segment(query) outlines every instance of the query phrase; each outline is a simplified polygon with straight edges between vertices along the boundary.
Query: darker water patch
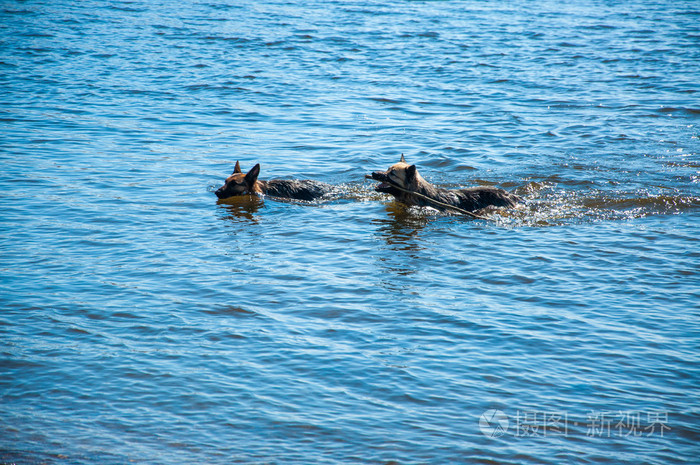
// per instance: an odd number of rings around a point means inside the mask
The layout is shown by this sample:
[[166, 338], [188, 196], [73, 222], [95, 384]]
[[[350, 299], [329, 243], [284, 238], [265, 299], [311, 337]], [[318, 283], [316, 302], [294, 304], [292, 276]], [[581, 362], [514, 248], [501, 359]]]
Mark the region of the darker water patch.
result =
[[663, 107], [656, 110], [660, 113], [667, 114], [679, 113], [683, 113], [694, 116], [700, 115], [700, 108], [678, 107]]
[[368, 100], [374, 101], [379, 103], [392, 104], [398, 104], [402, 103], [401, 101], [389, 98], [383, 97], [367, 97]]
[[203, 310], [204, 313], [217, 316], [228, 317], [260, 317], [261, 315], [254, 311], [247, 309], [239, 307], [231, 306], [227, 306], [216, 309], [208, 310]]
[[254, 40], [249, 38], [232, 36], [216, 36], [209, 35], [202, 37], [202, 40], [207, 41], [220, 41], [243, 45], [248, 44], [254, 42]]

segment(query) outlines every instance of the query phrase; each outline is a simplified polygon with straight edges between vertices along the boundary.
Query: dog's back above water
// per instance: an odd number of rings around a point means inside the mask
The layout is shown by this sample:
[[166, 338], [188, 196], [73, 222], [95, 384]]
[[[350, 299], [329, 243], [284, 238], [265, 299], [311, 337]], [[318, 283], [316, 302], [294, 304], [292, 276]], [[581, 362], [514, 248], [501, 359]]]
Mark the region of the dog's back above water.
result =
[[267, 195], [284, 199], [309, 201], [318, 199], [333, 192], [333, 185], [311, 180], [274, 180], [264, 181], [258, 180], [260, 169], [260, 164], [256, 164], [248, 173], [243, 174], [239, 163], [237, 160], [233, 173], [226, 180], [223, 186], [214, 192], [219, 199], [224, 199], [236, 196], [249, 195]]
[[415, 165], [409, 165], [402, 154], [400, 161], [383, 172], [374, 172], [368, 177], [381, 182], [375, 187], [376, 191], [390, 194], [395, 197], [397, 201], [410, 206], [429, 206], [434, 208], [443, 209], [440, 204], [456, 207], [471, 213], [490, 206], [499, 207], [514, 207], [523, 200], [518, 196], [497, 187], [477, 187], [454, 190], [436, 187], [429, 183], [419, 174]]

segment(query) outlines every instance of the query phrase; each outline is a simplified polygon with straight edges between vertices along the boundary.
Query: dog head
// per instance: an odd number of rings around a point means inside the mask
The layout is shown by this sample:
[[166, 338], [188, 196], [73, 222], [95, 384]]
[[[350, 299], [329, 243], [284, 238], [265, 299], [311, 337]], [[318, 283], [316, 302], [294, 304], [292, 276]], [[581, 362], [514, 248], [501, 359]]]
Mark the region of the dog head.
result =
[[225, 199], [229, 197], [262, 193], [257, 181], [260, 171], [260, 165], [256, 164], [248, 173], [244, 174], [242, 173], [239, 162], [237, 160], [234, 171], [226, 180], [223, 186], [214, 192], [219, 199]]
[[396, 197], [400, 197], [404, 195], [396, 186], [409, 190], [416, 191], [422, 181], [422, 179], [417, 171], [416, 165], [409, 165], [402, 154], [399, 162], [391, 166], [387, 171], [382, 172], [380, 171], [374, 172], [368, 177], [381, 182], [375, 188], [376, 191], [390, 194]]

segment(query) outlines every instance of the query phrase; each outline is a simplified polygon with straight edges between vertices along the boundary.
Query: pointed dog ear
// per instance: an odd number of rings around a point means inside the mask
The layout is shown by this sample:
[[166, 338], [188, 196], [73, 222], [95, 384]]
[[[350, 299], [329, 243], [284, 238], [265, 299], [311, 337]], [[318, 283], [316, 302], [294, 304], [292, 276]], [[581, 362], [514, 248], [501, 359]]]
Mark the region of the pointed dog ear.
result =
[[240, 173], [242, 173], [239, 161], [236, 161], [236, 164], [234, 169], [233, 174]]
[[410, 182], [416, 177], [417, 170], [416, 165], [410, 165], [406, 170], [406, 179], [409, 183]]
[[249, 187], [252, 188], [255, 183], [256, 182], [260, 172], [260, 164], [256, 164], [245, 176], [244, 180]]
[[403, 154], [402, 152], [400, 162], [406, 163], [406, 161]]

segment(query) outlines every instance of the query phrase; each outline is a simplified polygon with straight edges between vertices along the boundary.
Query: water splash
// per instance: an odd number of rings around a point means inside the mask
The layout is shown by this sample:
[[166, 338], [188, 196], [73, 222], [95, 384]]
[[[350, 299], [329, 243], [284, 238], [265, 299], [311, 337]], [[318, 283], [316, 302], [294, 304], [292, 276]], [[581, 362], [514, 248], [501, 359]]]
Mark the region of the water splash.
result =
[[490, 218], [495, 219], [501, 224], [511, 226], [554, 226], [605, 221], [620, 221], [646, 217], [654, 215], [672, 215], [700, 210], [700, 197], [673, 190], [654, 192], [648, 189], [607, 191], [598, 189], [578, 190], [566, 190], [558, 188], [555, 184], [532, 182], [516, 191], [526, 199], [525, 204], [513, 210], [495, 209], [490, 212]]

